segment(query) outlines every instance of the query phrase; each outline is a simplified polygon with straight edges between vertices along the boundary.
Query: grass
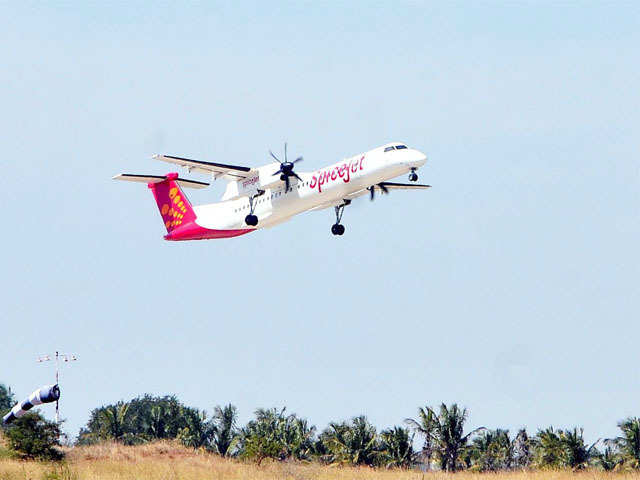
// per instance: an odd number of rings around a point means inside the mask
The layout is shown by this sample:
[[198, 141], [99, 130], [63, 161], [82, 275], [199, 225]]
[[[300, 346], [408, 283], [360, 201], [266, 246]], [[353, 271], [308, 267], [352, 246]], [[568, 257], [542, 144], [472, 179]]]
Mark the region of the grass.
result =
[[225, 459], [212, 454], [190, 450], [170, 442], [158, 442], [141, 446], [129, 447], [116, 444], [106, 444], [89, 447], [68, 448], [66, 461], [59, 464], [21, 461], [0, 457], [0, 480], [126, 480], [130, 479], [169, 480], [232, 480], [240, 479], [261, 480], [450, 480], [512, 480], [593, 480], [597, 479], [640, 480], [640, 472], [609, 473], [594, 471], [574, 473], [567, 471], [523, 472], [508, 472], [496, 474], [485, 474], [462, 472], [454, 475], [437, 472], [427, 473], [416, 471], [388, 470], [376, 470], [368, 468], [335, 467], [301, 463], [265, 463], [259, 467], [254, 464]]

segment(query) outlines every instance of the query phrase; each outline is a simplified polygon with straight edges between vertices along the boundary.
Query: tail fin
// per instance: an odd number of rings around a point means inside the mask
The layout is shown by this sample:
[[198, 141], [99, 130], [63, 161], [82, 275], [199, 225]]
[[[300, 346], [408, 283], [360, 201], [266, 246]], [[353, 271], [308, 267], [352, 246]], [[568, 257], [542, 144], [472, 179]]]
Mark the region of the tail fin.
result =
[[168, 234], [181, 225], [194, 221], [196, 217], [191, 204], [176, 181], [178, 177], [178, 173], [168, 173], [163, 181], [155, 183], [149, 181], [148, 186], [152, 191]]
[[148, 186], [152, 191], [168, 234], [182, 225], [192, 222], [197, 218], [192, 206], [180, 187], [180, 185], [193, 188], [203, 188], [209, 185], [208, 183], [189, 180], [179, 178], [177, 173], [169, 173], [164, 176], [140, 175], [124, 174], [116, 175], [113, 179], [141, 182], [148, 182]]

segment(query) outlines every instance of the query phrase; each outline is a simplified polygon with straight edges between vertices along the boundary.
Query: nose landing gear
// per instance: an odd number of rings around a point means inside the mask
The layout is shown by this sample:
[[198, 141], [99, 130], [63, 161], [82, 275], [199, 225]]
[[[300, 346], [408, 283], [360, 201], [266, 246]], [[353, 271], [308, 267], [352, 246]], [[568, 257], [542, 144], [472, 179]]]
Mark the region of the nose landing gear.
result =
[[344, 208], [352, 202], [349, 200], [344, 200], [344, 203], [338, 206], [334, 207], [336, 216], [336, 222], [331, 228], [331, 234], [340, 236], [343, 235], [345, 231], [345, 227], [340, 223], [344, 212]]
[[416, 168], [411, 168], [411, 172], [408, 177], [409, 181], [414, 182], [418, 181], [418, 176], [416, 172]]

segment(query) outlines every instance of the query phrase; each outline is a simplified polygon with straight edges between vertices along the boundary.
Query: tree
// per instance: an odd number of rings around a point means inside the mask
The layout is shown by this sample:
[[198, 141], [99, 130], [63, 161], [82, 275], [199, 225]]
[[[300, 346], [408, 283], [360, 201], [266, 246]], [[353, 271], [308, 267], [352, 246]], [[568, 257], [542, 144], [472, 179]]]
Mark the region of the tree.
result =
[[156, 439], [176, 439], [180, 433], [183, 440], [190, 444], [202, 442], [202, 438], [196, 438], [202, 434], [198, 430], [205, 427], [198, 424], [198, 419], [201, 414], [200, 410], [185, 406], [179, 402], [175, 396], [154, 397], [148, 394], [134, 399], [128, 402], [121, 401], [114, 404], [106, 405], [93, 410], [86, 427], [81, 430], [78, 440], [78, 444], [86, 444], [108, 439], [114, 440], [128, 444], [134, 444]]
[[543, 430], [539, 430], [534, 441], [536, 461], [535, 462], [537, 467], [546, 468], [559, 468], [564, 466], [563, 457], [564, 459], [564, 447], [558, 432], [555, 431], [552, 426], [551, 426]]
[[315, 437], [316, 428], [308, 423], [307, 419], [303, 419], [293, 416], [288, 417], [286, 421], [282, 423], [282, 434], [286, 457], [293, 458], [297, 460], [309, 460], [314, 451]]
[[177, 439], [185, 446], [196, 449], [201, 448], [210, 448], [210, 444], [212, 436], [212, 426], [206, 421], [206, 412], [200, 412], [194, 409], [186, 409], [182, 414], [184, 418], [186, 425], [178, 432]]
[[595, 447], [599, 440], [595, 442], [588, 448], [584, 442], [583, 435], [583, 429], [574, 428], [571, 430], [566, 430], [561, 432], [560, 436], [565, 452], [565, 456], [564, 461], [565, 465], [573, 469], [581, 469], [587, 466], [596, 453]]
[[15, 405], [15, 400], [10, 388], [3, 384], [0, 384], [0, 413], [3, 415]]
[[129, 433], [130, 429], [130, 418], [128, 415], [130, 405], [129, 403], [119, 402], [118, 404], [105, 407], [100, 413], [101, 427], [101, 432], [104, 438], [109, 438], [118, 441], [122, 439], [126, 433]]
[[379, 456], [376, 431], [375, 427], [368, 422], [365, 416], [359, 416], [353, 418], [350, 423], [345, 422], [339, 423], [332, 422], [326, 430], [322, 433], [321, 438], [322, 442], [329, 453], [329, 461], [332, 463], [344, 463], [354, 465], [374, 465]]
[[431, 466], [431, 461], [434, 456], [433, 441], [432, 435], [435, 422], [435, 414], [431, 408], [418, 408], [418, 419], [416, 420], [408, 418], [404, 420], [417, 434], [423, 438], [423, 446], [420, 455], [427, 471]]
[[295, 414], [285, 415], [285, 408], [280, 410], [273, 409], [258, 409], [255, 413], [256, 418], [248, 423], [241, 433], [239, 442], [241, 456], [254, 460], [259, 464], [266, 458], [271, 458], [277, 460], [285, 460], [291, 458], [302, 460], [310, 458], [314, 445], [315, 427], [309, 425], [305, 419], [298, 418]]
[[[437, 414], [431, 407], [427, 406], [423, 409], [419, 409], [419, 420], [407, 419], [408, 423], [416, 428], [417, 433], [430, 436], [434, 456], [441, 469], [446, 471], [455, 472], [461, 467], [460, 456], [467, 448], [467, 444], [471, 436], [484, 429], [484, 427], [478, 428], [464, 435], [464, 424], [467, 419], [468, 413], [465, 408], [461, 409], [455, 403], [448, 408], [443, 402]], [[430, 422], [425, 425], [425, 421]]]
[[596, 460], [596, 464], [605, 471], [612, 471], [616, 469], [623, 461], [620, 454], [617, 450], [616, 446], [606, 442], [604, 452], [598, 452], [595, 456]]
[[256, 419], [249, 422], [243, 430], [242, 435], [242, 455], [246, 458], [254, 460], [260, 465], [264, 459], [268, 458], [277, 459], [282, 459], [285, 449], [284, 442], [280, 433], [281, 423], [285, 421], [284, 408], [280, 411], [275, 408], [271, 409], [259, 409], [255, 411]]
[[14, 420], [11, 425], [6, 428], [4, 432], [10, 451], [17, 456], [26, 459], [53, 460], [59, 460], [63, 458], [63, 453], [55, 447], [60, 445], [58, 440], [61, 433], [58, 425], [54, 422], [48, 421], [37, 412], [30, 412]]
[[526, 429], [522, 428], [518, 432], [512, 443], [513, 447], [514, 464], [514, 468], [528, 468], [531, 462], [532, 456], [532, 451], [531, 453], [532, 446], [531, 441], [526, 431]]
[[557, 468], [568, 467], [574, 469], [581, 469], [587, 466], [589, 462], [597, 453], [595, 446], [598, 442], [598, 440], [588, 448], [584, 442], [582, 429], [575, 428], [571, 430], [554, 430], [552, 426], [546, 429], [540, 430], [537, 435], [534, 443], [536, 452], [536, 466], [543, 468]]
[[409, 429], [396, 426], [391, 429], [384, 430], [380, 434], [380, 446], [381, 454], [380, 459], [382, 464], [386, 467], [411, 468], [416, 462], [416, 455], [413, 449], [413, 440], [414, 436], [410, 434]]
[[482, 471], [494, 471], [512, 468], [514, 461], [514, 445], [510, 439], [508, 430], [498, 429], [494, 430], [486, 430], [474, 439], [469, 451], [469, 455], [473, 462], [475, 469]]
[[223, 457], [232, 455], [234, 448], [238, 441], [237, 416], [237, 408], [231, 404], [229, 404], [224, 407], [216, 406], [213, 417], [212, 428], [212, 433], [213, 437], [212, 442], [214, 450]]
[[634, 417], [630, 417], [619, 422], [618, 426], [622, 433], [622, 435], [609, 441], [618, 447], [624, 464], [630, 468], [639, 469], [640, 467], [640, 418]]

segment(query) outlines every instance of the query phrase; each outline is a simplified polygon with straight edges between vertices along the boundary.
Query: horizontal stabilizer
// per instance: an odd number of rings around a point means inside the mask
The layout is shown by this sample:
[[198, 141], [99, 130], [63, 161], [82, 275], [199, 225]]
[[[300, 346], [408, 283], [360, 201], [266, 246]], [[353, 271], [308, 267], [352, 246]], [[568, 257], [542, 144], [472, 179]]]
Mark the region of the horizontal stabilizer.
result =
[[[114, 180], [120, 180], [144, 183], [159, 183], [163, 181], [167, 178], [166, 176], [148, 175], [138, 175], [122, 173], [113, 177]], [[182, 187], [201, 189], [209, 186], [209, 183], [180, 178], [176, 178], [175, 182]]]

